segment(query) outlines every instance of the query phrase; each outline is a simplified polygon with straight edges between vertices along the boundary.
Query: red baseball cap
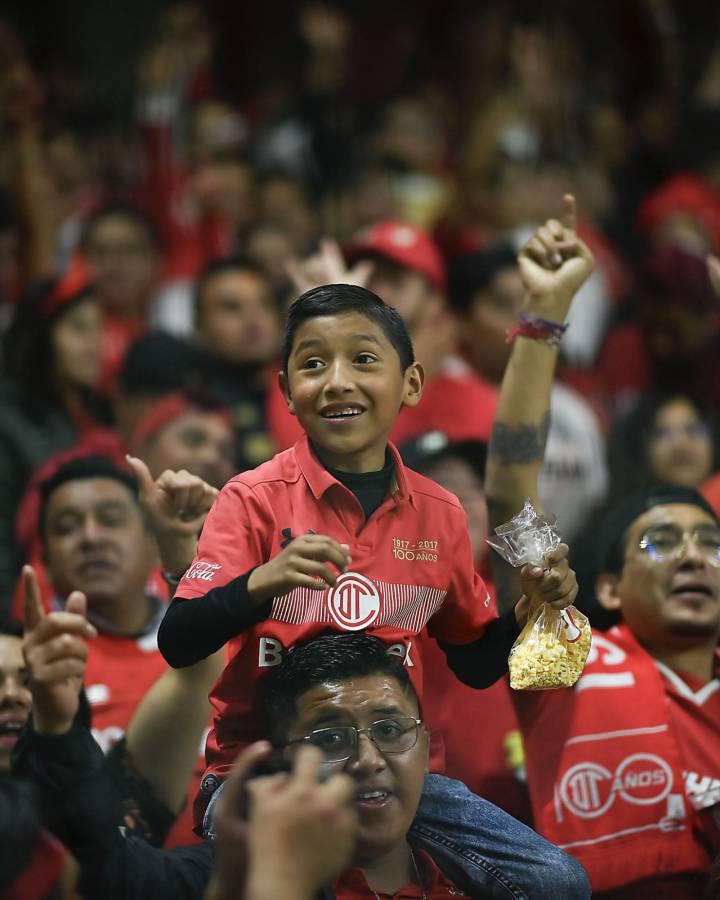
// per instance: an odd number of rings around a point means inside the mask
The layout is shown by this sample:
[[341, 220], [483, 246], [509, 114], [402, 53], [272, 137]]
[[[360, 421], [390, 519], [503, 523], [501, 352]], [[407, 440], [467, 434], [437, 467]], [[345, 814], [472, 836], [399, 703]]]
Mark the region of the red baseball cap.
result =
[[358, 233], [352, 241], [347, 254], [352, 261], [366, 255], [383, 257], [401, 266], [424, 275], [437, 290], [444, 293], [446, 288], [446, 277], [445, 264], [438, 246], [426, 232], [404, 222], [396, 220], [385, 220], [374, 224]]

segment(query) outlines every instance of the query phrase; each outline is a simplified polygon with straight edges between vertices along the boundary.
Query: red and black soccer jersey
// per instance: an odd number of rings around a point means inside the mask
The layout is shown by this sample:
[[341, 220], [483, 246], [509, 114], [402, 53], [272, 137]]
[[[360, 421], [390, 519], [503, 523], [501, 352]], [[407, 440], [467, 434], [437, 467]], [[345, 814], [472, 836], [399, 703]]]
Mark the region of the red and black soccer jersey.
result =
[[258, 724], [252, 710], [256, 682], [266, 668], [280, 663], [284, 649], [329, 629], [341, 631], [367, 630], [388, 642], [404, 658], [419, 695], [422, 690], [422, 660], [417, 637], [426, 625], [431, 635], [450, 644], [466, 644], [479, 639], [496, 616], [483, 580], [475, 573], [465, 515], [457, 499], [432, 481], [404, 467], [394, 447], [395, 475], [392, 493], [367, 520], [355, 495], [331, 475], [315, 457], [305, 437], [294, 446], [258, 468], [233, 478], [223, 489], [205, 523], [196, 558], [181, 582], [175, 598], [197, 599], [273, 558], [296, 536], [312, 531], [349, 545], [352, 564], [331, 590], [297, 588], [273, 600], [268, 617], [234, 637], [228, 645], [228, 665], [212, 691], [215, 731], [208, 740], [207, 759], [210, 769], [224, 772], [244, 744], [258, 737]]

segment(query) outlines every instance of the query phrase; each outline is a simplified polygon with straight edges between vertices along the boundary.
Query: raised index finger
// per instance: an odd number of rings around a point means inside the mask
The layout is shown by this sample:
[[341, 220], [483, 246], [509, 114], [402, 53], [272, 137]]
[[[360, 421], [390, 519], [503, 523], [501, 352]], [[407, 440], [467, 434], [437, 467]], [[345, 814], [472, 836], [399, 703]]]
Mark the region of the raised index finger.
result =
[[126, 457], [128, 463], [137, 479], [141, 494], [151, 496], [155, 488], [155, 484], [149, 469], [145, 462], [141, 459], [128, 454]]
[[563, 197], [564, 212], [561, 218], [564, 227], [569, 230], [575, 233], [576, 227], [576, 201], [574, 195], [570, 194], [565, 194]]
[[22, 570], [23, 603], [24, 611], [24, 629], [26, 634], [33, 631], [38, 626], [45, 616], [42, 602], [40, 589], [36, 573], [32, 566], [26, 564]]

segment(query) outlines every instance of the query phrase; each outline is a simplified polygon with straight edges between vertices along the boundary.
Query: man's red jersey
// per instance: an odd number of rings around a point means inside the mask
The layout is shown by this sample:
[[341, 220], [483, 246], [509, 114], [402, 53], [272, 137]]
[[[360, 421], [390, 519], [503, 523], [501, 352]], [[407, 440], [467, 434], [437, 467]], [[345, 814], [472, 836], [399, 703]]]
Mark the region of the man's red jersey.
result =
[[419, 696], [422, 691], [422, 661], [417, 637], [426, 625], [432, 636], [458, 645], [478, 639], [496, 615], [483, 580], [475, 573], [465, 515], [457, 499], [434, 482], [404, 467], [394, 447], [395, 477], [391, 494], [367, 520], [358, 499], [320, 464], [305, 437], [293, 447], [254, 470], [238, 475], [225, 486], [208, 516], [198, 545], [198, 555], [178, 587], [176, 598], [194, 599], [275, 557], [292, 538], [310, 531], [349, 545], [352, 564], [329, 590], [297, 588], [273, 600], [270, 617], [228, 642], [228, 663], [210, 695], [214, 710], [214, 732], [209, 737], [206, 756], [210, 770], [225, 773], [243, 745], [261, 736], [253, 705], [257, 680], [267, 668], [280, 663], [284, 649], [329, 629], [341, 631], [367, 630], [389, 643], [404, 659]]

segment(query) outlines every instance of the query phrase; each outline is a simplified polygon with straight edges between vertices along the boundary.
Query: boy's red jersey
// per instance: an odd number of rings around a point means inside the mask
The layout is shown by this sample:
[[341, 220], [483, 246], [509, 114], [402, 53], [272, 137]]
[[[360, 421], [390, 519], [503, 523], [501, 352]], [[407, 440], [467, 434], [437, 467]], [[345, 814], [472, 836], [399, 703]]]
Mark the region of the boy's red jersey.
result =
[[273, 600], [270, 617], [232, 640], [228, 646], [228, 663], [209, 697], [214, 707], [214, 730], [207, 742], [207, 763], [211, 770], [224, 773], [243, 745], [261, 736], [253, 705], [257, 680], [267, 668], [280, 663], [284, 649], [327, 630], [368, 631], [383, 639], [404, 658], [419, 697], [422, 691], [422, 663], [418, 635], [426, 625], [431, 636], [459, 645], [478, 639], [496, 615], [485, 584], [475, 572], [465, 515], [457, 499], [434, 482], [404, 467], [394, 447], [395, 477], [391, 495], [366, 521], [361, 505], [351, 491], [335, 479], [314, 456], [307, 438], [258, 468], [235, 477], [225, 486], [208, 516], [199, 543], [197, 557], [179, 585], [176, 597], [194, 599], [275, 557], [291, 539], [310, 531], [349, 545], [352, 564], [330, 590], [297, 588]]

